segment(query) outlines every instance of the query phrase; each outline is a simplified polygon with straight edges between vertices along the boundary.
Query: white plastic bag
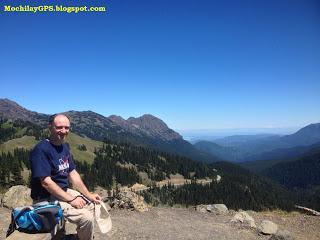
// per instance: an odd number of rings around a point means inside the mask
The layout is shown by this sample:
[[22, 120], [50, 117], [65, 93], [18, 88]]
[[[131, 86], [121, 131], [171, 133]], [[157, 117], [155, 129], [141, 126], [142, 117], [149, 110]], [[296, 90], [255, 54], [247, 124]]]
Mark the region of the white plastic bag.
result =
[[95, 218], [98, 226], [101, 232], [102, 233], [104, 234], [109, 232], [112, 228], [112, 223], [110, 215], [104, 203], [101, 200], [100, 204], [96, 204], [95, 207]]

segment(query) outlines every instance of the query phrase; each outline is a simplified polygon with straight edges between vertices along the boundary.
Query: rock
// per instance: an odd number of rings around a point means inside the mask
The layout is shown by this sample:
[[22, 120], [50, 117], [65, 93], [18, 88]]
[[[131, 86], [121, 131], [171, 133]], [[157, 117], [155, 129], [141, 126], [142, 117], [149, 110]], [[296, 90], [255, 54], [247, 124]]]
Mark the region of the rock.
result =
[[204, 205], [197, 205], [195, 208], [195, 210], [200, 212], [204, 213], [208, 211], [209, 211], [208, 208], [208, 206]]
[[211, 212], [212, 212], [213, 207], [211, 206], [213, 205], [206, 205], [204, 206], [206, 210], [206, 211]]
[[148, 211], [149, 209], [148, 205], [145, 202], [143, 197], [138, 195], [132, 191], [126, 190], [127, 191], [122, 191], [117, 194], [116, 197], [117, 200], [113, 202], [120, 208], [131, 209], [133, 209], [142, 212]]
[[227, 209], [226, 205], [222, 204], [213, 204], [212, 207], [212, 212], [218, 215], [223, 214], [227, 214], [228, 212], [228, 207]]
[[278, 228], [277, 224], [276, 224], [271, 221], [267, 220], [263, 220], [260, 225], [258, 229], [259, 231], [260, 232], [267, 235], [276, 234], [278, 229]]
[[138, 192], [150, 189], [148, 187], [142, 184], [136, 183], [135, 184], [131, 186], [130, 190], [134, 192]]
[[218, 204], [206, 205], [200, 204], [202, 205], [198, 205], [195, 207], [196, 211], [203, 212], [210, 212], [218, 215], [223, 214], [229, 213], [228, 212], [228, 208], [223, 204]]
[[95, 192], [100, 195], [102, 199], [107, 198], [110, 194], [111, 196], [112, 192], [105, 189], [99, 186], [98, 186], [95, 188]]
[[256, 228], [256, 225], [254, 220], [247, 212], [243, 211], [240, 211], [236, 213], [232, 219], [231, 222], [236, 223], [240, 223], [245, 226], [247, 227]]
[[218, 175], [216, 177], [216, 181], [218, 184], [221, 180], [221, 177], [222, 176]]
[[32, 205], [32, 201], [33, 202], [30, 196], [31, 192], [31, 189], [25, 186], [21, 185], [17, 185], [12, 187], [5, 193], [2, 201], [3, 201], [3, 206], [9, 208], [13, 208], [23, 206]]
[[270, 239], [268, 240], [293, 240], [295, 239], [291, 233], [289, 231], [285, 230], [281, 230], [276, 233], [277, 234], [272, 235]]

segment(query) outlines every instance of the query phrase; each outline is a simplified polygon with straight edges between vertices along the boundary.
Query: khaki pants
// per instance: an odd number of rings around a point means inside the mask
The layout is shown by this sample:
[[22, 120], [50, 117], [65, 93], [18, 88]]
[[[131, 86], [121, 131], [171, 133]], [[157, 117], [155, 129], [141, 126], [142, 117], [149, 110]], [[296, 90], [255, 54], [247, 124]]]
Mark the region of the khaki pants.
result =
[[[66, 219], [70, 222], [76, 224], [77, 228], [77, 233], [80, 240], [92, 240], [93, 238], [94, 226], [94, 203], [88, 204], [83, 208], [81, 209], [77, 209], [73, 207], [69, 204], [61, 201], [60, 204], [63, 211], [63, 214], [65, 218]], [[74, 196], [76, 196], [80, 195], [80, 193], [74, 190], [68, 188], [67, 193], [68, 193]]]

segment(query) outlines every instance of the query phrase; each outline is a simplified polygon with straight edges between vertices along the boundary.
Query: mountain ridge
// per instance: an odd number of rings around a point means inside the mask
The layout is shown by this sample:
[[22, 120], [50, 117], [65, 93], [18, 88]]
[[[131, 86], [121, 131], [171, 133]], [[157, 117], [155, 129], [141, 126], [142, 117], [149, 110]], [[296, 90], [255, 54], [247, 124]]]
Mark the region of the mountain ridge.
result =
[[[225, 159], [229, 156], [236, 156], [236, 159], [229, 159], [235, 162], [244, 162], [254, 158], [258, 161], [257, 157], [260, 156], [268, 155], [269, 152], [280, 152], [280, 149], [287, 149], [296, 147], [300, 147], [309, 146], [316, 143], [320, 142], [320, 123], [314, 123], [306, 126], [300, 129], [293, 134], [281, 136], [277, 135], [247, 135], [241, 135], [231, 136], [211, 141], [210, 142], [214, 143], [220, 146], [219, 150], [216, 145], [210, 148], [208, 143], [205, 148], [199, 144], [194, 144], [197, 148], [209, 153], [214, 154]], [[231, 152], [227, 152], [223, 156], [220, 150], [224, 147], [228, 147]]]
[[[119, 116], [113, 115], [106, 117], [98, 113], [91, 111], [78, 111], [70, 110], [70, 111], [63, 112], [72, 118], [71, 125], [72, 131], [83, 137], [85, 136], [95, 140], [102, 141], [106, 140], [118, 142], [129, 142], [133, 144], [145, 146], [180, 155], [185, 156], [201, 161], [213, 162], [217, 160], [214, 156], [197, 150], [193, 145], [183, 139], [181, 135], [171, 129], [160, 119], [150, 114], [146, 114], [137, 118], [132, 117], [125, 120]], [[39, 113], [27, 110], [18, 104], [8, 99], [0, 99], [0, 117], [10, 119], [19, 119], [36, 123], [46, 128], [49, 115], [47, 114]]]

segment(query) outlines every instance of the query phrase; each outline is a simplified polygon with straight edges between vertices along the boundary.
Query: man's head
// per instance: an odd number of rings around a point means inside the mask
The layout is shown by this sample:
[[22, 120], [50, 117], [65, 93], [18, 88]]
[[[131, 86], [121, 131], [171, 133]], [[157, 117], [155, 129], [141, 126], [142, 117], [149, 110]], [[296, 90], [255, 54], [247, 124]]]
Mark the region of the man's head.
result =
[[49, 129], [51, 134], [50, 136], [50, 140], [53, 144], [57, 145], [61, 145], [65, 140], [70, 130], [70, 121], [68, 117], [66, 115], [62, 114], [55, 114], [51, 116], [49, 120]]

